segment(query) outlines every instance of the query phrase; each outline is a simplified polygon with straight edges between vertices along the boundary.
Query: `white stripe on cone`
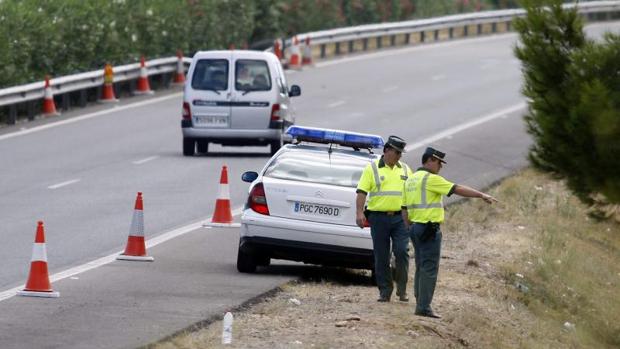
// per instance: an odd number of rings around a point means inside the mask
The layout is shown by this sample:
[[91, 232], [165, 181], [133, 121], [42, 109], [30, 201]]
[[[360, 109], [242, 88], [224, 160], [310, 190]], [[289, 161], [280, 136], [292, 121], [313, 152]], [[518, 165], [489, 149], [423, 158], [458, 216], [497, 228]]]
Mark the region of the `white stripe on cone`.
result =
[[47, 262], [47, 256], [45, 243], [35, 243], [33, 244], [32, 257], [31, 262], [40, 261]]

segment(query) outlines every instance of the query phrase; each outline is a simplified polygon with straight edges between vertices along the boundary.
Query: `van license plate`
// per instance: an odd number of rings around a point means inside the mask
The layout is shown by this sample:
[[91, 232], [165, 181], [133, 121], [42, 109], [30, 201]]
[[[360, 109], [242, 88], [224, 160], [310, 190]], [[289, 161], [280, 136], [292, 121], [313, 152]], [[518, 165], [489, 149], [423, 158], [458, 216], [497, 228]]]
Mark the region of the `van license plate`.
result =
[[324, 205], [314, 204], [302, 202], [294, 202], [294, 212], [301, 215], [323, 216], [334, 217], [338, 217], [341, 212], [341, 208]]
[[226, 116], [195, 116], [195, 121], [197, 125], [206, 126], [220, 127], [224, 127], [228, 126], [228, 117]]

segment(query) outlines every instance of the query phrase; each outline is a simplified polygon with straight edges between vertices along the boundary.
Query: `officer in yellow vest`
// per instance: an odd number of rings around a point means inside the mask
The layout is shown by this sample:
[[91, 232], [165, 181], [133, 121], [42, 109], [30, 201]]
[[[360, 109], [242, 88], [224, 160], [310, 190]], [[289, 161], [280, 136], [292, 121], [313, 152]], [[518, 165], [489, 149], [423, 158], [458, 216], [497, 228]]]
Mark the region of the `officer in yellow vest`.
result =
[[[401, 301], [408, 301], [406, 290], [409, 260], [407, 249], [409, 236], [404, 221], [407, 212], [403, 206], [403, 196], [405, 180], [413, 173], [408, 166], [399, 160], [406, 145], [404, 140], [395, 136], [390, 136], [383, 149], [383, 156], [367, 165], [363, 172], [357, 187], [356, 210], [356, 223], [360, 228], [364, 227], [366, 220], [369, 222], [373, 244], [373, 249], [375, 264], [374, 268], [376, 281], [379, 289], [379, 302], [389, 302], [393, 289], [392, 273], [390, 271], [390, 243], [395, 257], [395, 276], [397, 287], [396, 293]], [[368, 195], [367, 208], [364, 207]]]
[[415, 259], [414, 294], [416, 298], [416, 304], [415, 315], [440, 318], [431, 308], [431, 304], [436, 284], [440, 257], [442, 235], [440, 225], [444, 219], [443, 196], [455, 194], [466, 197], [480, 198], [489, 203], [498, 201], [491, 196], [466, 186], [451, 183], [438, 174], [445, 162], [445, 154], [428, 146], [422, 157], [423, 167], [418, 168], [406, 182], [404, 200], [408, 213], [408, 220], [409, 233], [414, 245]]

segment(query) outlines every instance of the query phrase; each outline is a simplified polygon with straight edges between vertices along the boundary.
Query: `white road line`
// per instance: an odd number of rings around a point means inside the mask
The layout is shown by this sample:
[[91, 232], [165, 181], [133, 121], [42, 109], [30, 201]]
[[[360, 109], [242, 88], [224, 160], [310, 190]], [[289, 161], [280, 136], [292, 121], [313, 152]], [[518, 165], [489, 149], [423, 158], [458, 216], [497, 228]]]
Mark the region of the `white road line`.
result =
[[391, 92], [398, 89], [398, 86], [391, 86], [384, 88], [382, 91], [382, 92], [387, 93]]
[[[112, 254], [60, 272], [50, 276], [50, 280], [52, 283], [63, 279], [70, 278], [90, 270], [97, 268], [115, 261], [117, 256], [124, 251], [119, 251]], [[212, 217], [208, 217], [198, 221], [162, 234], [146, 241], [146, 247], [151, 248], [172, 239], [183, 235], [194, 230], [201, 229], [205, 220], [210, 221]], [[26, 285], [22, 285], [20, 286], [0, 292], [0, 302], [15, 296], [17, 291], [22, 290]], [[235, 208], [232, 212], [233, 217], [241, 214], [243, 207], [242, 206]]]
[[48, 186], [48, 189], [52, 189], [52, 190], [60, 188], [66, 186], [76, 183], [80, 181], [80, 179], [74, 179]]
[[334, 102], [327, 105], [328, 108], [333, 108], [346, 104], [346, 101], [342, 100], [341, 100]]
[[111, 113], [115, 113], [122, 110], [126, 110], [160, 102], [166, 100], [176, 98], [182, 95], [182, 92], [151, 99], [131, 104], [121, 106], [117, 106], [113, 108], [100, 111], [72, 118], [26, 129], [21, 129], [15, 132], [2, 135], [0, 135], [0, 141], [11, 138], [25, 135], [68, 124], [69, 124]]
[[160, 156], [153, 156], [139, 160], [133, 161], [133, 164], [138, 165], [143, 164], [150, 161], [158, 158]]
[[432, 81], [436, 81], [445, 79], [446, 77], [446, 75], [440, 74], [439, 75], [435, 75], [431, 77]]
[[523, 102], [503, 109], [491, 114], [484, 116], [456, 126], [412, 144], [406, 146], [405, 150], [408, 152], [421, 147], [427, 146], [436, 141], [454, 134], [476, 126], [517, 111], [525, 109], [527, 103]]

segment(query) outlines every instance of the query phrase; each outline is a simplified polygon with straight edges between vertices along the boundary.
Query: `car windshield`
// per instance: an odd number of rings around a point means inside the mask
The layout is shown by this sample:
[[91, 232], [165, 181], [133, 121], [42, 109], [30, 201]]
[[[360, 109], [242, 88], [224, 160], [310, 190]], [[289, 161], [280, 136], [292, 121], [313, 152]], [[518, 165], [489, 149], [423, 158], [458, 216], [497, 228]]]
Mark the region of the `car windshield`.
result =
[[281, 153], [270, 165], [265, 171], [264, 176], [274, 178], [316, 183], [350, 187], [356, 187], [365, 166], [369, 163], [370, 159], [334, 151], [330, 156], [326, 149], [321, 151], [293, 151]]
[[235, 89], [241, 91], [267, 91], [271, 90], [271, 79], [268, 67], [267, 62], [262, 60], [253, 60], [241, 59], [236, 61], [235, 66], [236, 77], [235, 78]]
[[192, 88], [199, 90], [208, 90], [217, 91], [228, 90], [228, 60], [224, 59], [201, 59], [196, 64], [196, 65], [191, 84]]

